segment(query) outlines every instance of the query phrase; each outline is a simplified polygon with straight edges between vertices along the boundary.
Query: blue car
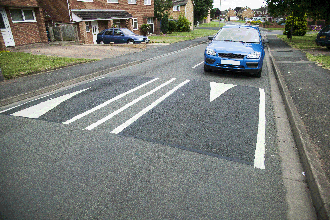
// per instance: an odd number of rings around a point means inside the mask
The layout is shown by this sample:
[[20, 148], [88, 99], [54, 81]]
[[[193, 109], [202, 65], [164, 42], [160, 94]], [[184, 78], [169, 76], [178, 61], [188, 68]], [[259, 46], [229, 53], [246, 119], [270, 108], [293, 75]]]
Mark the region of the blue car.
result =
[[111, 29], [106, 29], [97, 34], [97, 44], [108, 44], [112, 42], [116, 44], [125, 43], [139, 43], [144, 42], [148, 43], [149, 41], [148, 37], [139, 35], [137, 35], [128, 29], [124, 28], [109, 28]]
[[208, 38], [213, 41], [206, 47], [204, 55], [204, 71], [207, 72], [215, 70], [237, 72], [247, 72], [257, 77], [261, 77], [264, 56], [265, 56], [263, 41], [259, 29], [255, 27], [247, 26], [225, 26], [213, 37]]
[[327, 26], [325, 26], [321, 31], [320, 30], [315, 41], [318, 46], [326, 46], [329, 50], [330, 48], [330, 25]]

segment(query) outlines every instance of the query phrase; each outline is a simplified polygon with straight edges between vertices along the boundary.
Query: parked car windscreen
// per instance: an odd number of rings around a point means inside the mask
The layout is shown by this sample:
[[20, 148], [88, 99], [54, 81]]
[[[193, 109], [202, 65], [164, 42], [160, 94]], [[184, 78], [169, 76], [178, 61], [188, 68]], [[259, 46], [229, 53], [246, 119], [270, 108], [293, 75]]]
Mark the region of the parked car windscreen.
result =
[[259, 33], [256, 29], [250, 28], [223, 28], [216, 36], [214, 40], [219, 41], [228, 41], [235, 42], [254, 43], [259, 43], [260, 41], [260, 37]]
[[126, 35], [135, 35], [133, 32], [127, 29], [122, 29], [122, 32]]

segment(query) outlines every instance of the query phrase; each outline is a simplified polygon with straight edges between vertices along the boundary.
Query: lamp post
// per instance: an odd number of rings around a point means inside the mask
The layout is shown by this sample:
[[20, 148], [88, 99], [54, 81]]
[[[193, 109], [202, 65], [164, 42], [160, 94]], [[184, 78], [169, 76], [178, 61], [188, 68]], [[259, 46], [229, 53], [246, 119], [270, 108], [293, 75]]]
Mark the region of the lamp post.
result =
[[219, 11], [220, 11], [219, 18], [219, 30], [221, 27], [221, 17], [220, 19], [221, 11], [221, 0], [220, 0], [220, 4]]

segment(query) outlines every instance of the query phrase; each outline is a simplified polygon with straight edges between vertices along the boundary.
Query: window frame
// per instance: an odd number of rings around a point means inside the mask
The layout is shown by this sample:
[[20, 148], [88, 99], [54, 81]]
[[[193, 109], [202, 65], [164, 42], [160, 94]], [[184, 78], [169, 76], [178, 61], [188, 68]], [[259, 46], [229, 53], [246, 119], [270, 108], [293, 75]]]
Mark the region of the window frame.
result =
[[[86, 32], [89, 33], [91, 29], [91, 25], [89, 21], [85, 21], [86, 27]], [[87, 29], [88, 26], [88, 31]]]
[[[136, 18], [132, 18], [132, 22], [133, 30], [138, 30], [138, 19]], [[136, 29], [134, 29], [134, 23], [136, 23]]]
[[93, 2], [93, 0], [76, 0], [79, 2]]
[[118, 0], [107, 0], [107, 3], [115, 3], [115, 4], [119, 3]]
[[174, 5], [173, 7], [173, 11], [180, 11], [180, 5]]
[[[128, 0], [128, 4], [137, 4], [137, 1], [135, 0]], [[134, 1], [134, 2], [133, 3], [133, 1]]]
[[144, 5], [151, 5], [151, 0], [144, 0]]
[[[11, 19], [13, 23], [20, 23], [24, 22], [22, 23], [31, 22], [37, 22], [36, 20], [36, 16], [34, 10], [35, 9], [29, 8], [10, 8], [9, 11], [10, 11]], [[12, 10], [19, 10], [21, 11], [22, 19], [24, 20], [14, 20], [12, 14]], [[25, 17], [24, 11], [32, 11], [33, 19], [34, 20], [26, 20]]]

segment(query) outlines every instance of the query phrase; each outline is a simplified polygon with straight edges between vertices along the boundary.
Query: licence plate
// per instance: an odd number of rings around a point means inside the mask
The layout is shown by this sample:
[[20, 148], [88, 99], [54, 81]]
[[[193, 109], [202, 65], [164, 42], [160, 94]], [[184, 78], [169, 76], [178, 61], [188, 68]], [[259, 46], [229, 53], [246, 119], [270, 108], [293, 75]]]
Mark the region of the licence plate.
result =
[[325, 36], [320, 36], [320, 39], [325, 39], [327, 37]]
[[240, 65], [240, 61], [228, 60], [221, 60], [221, 64], [225, 64], [236, 65]]

